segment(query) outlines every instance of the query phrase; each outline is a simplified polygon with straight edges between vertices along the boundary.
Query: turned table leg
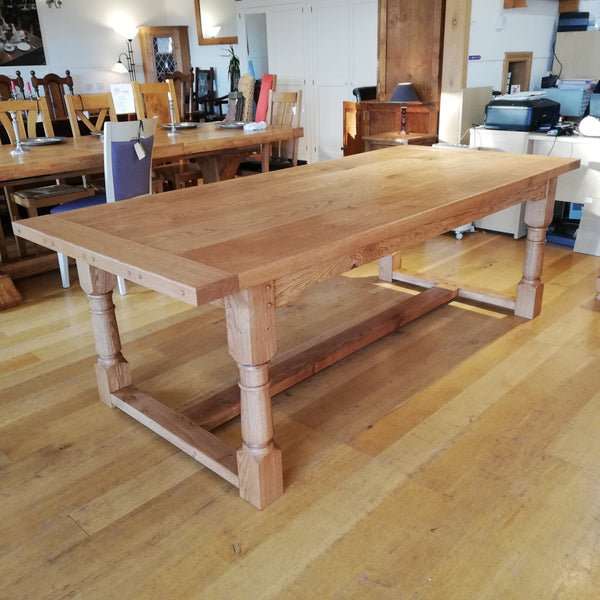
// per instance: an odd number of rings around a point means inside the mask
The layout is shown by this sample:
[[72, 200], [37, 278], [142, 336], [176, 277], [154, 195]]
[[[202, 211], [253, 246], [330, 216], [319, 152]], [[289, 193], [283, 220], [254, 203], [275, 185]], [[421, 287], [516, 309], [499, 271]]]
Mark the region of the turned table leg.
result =
[[276, 350], [274, 286], [267, 284], [239, 292], [226, 298], [225, 303], [229, 352], [237, 363], [239, 371], [240, 405], [242, 445], [237, 454], [240, 495], [259, 509], [265, 508], [283, 493], [282, 463], [281, 452], [274, 442], [270, 392], [269, 367], [270, 361]]
[[531, 319], [540, 314], [543, 292], [543, 284], [541, 280], [544, 248], [546, 241], [546, 230], [552, 219], [553, 210], [556, 187], [556, 178], [548, 182], [547, 194], [545, 199], [533, 201], [527, 201], [525, 213], [525, 222], [527, 226], [526, 253], [524, 262], [522, 280], [518, 283], [515, 310], [515, 315]]
[[111, 393], [131, 384], [131, 376], [129, 366], [121, 353], [121, 344], [112, 297], [112, 291], [117, 282], [116, 276], [77, 260], [77, 266], [80, 284], [83, 291], [87, 294], [96, 349], [98, 356], [95, 367], [100, 400], [109, 406], [113, 406], [111, 399]]

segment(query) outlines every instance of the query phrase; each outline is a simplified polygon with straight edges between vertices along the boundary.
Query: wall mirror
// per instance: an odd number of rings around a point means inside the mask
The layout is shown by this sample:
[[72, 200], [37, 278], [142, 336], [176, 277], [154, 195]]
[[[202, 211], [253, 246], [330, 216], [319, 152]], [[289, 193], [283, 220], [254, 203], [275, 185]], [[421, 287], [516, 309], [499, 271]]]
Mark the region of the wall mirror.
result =
[[235, 17], [235, 0], [194, 0], [195, 6], [198, 45], [236, 44], [238, 43], [236, 22]]

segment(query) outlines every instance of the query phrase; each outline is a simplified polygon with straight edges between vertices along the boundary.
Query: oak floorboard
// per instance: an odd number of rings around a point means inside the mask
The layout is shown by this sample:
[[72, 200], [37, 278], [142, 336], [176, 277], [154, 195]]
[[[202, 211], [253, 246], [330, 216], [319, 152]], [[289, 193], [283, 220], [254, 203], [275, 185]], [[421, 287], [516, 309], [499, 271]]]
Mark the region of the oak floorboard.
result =
[[[275, 438], [283, 453], [285, 494], [262, 512], [240, 499], [238, 490], [118, 410], [111, 410], [98, 401], [93, 370], [94, 348], [85, 298], [76, 285], [63, 291], [57, 273], [40, 274], [16, 282], [24, 304], [0, 313], [0, 598], [14, 600], [141, 600], [169, 598], [201, 600], [283, 600], [522, 599], [597, 600], [600, 587], [598, 482], [600, 478], [600, 302], [593, 300], [600, 259], [550, 244], [546, 252], [543, 313], [531, 321], [457, 301], [440, 308], [274, 397]], [[114, 296], [125, 353], [137, 386], [175, 409], [235, 380], [236, 372], [225, 346], [223, 310], [212, 306], [195, 309], [129, 283], [126, 297]], [[330, 330], [341, 331], [357, 312], [369, 315], [390, 299], [413, 291], [375, 282], [376, 263], [310, 289], [278, 313], [280, 360]], [[403, 265], [428, 277], [453, 278], [460, 284], [512, 293], [519, 276], [524, 241], [477, 231], [458, 241], [451, 235], [439, 236], [404, 253]], [[237, 417], [214, 432], [228, 444], [240, 443]]]

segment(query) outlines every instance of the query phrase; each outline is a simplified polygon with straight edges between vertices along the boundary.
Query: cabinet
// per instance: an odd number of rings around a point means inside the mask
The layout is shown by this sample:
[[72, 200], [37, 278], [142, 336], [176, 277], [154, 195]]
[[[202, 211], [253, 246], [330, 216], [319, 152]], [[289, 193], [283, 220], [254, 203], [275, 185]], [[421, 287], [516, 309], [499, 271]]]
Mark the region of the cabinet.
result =
[[190, 56], [187, 26], [147, 26], [139, 28], [139, 35], [143, 64], [145, 83], [162, 81], [161, 75], [165, 71], [172, 72], [176, 70], [185, 73], [190, 72]]
[[[343, 102], [344, 132], [343, 145], [344, 155], [346, 156], [364, 151], [364, 137], [391, 131], [402, 131], [402, 106], [396, 103], [373, 101], [358, 102]], [[438, 113], [438, 103], [415, 103], [406, 105], [406, 131], [410, 133], [419, 133], [437, 135]]]

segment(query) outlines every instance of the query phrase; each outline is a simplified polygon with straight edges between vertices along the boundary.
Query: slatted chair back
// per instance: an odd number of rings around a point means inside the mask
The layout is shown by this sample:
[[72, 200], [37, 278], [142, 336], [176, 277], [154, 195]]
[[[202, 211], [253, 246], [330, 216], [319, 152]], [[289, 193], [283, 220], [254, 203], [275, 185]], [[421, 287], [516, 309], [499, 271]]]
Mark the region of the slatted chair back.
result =
[[67, 112], [73, 137], [77, 138], [82, 135], [80, 125], [81, 124], [91, 133], [101, 133], [106, 120], [113, 122], [117, 121], [117, 116], [111, 92], [103, 94], [71, 95], [65, 95], [65, 103], [67, 108]]
[[[296, 92], [272, 91], [269, 92], [269, 109], [267, 117], [267, 122], [272, 125], [282, 125], [296, 127], [300, 126], [302, 107], [302, 93], [300, 90]], [[272, 146], [272, 157], [278, 159], [284, 158], [290, 160], [295, 167], [297, 164], [299, 138], [285, 142]]]
[[163, 81], [172, 80], [177, 100], [177, 105], [180, 111], [180, 117], [188, 121], [195, 120], [193, 117], [195, 112], [194, 101], [194, 80], [195, 80], [193, 68], [190, 68], [189, 73], [184, 73], [180, 71], [175, 71], [171, 73], [164, 71], [162, 77]]
[[138, 119], [145, 119], [157, 116], [159, 124], [167, 124], [171, 122], [168, 94], [170, 93], [173, 104], [174, 112], [173, 119], [175, 123], [180, 123], [180, 114], [174, 85], [172, 79], [165, 82], [141, 83], [135, 81], [131, 82], [133, 92], [136, 115]]
[[20, 140], [37, 137], [37, 128], [38, 118], [39, 116], [46, 136], [54, 136], [54, 132], [47, 104], [45, 97], [34, 100], [9, 100], [0, 102], [0, 123], [11, 143], [16, 143], [16, 137], [13, 122], [13, 118], [17, 121]]
[[68, 69], [66, 75], [62, 77], [54, 73], [50, 73], [40, 78], [35, 75], [35, 71], [31, 70], [31, 84], [37, 97], [43, 96], [46, 98], [50, 115], [53, 120], [67, 120], [68, 117], [64, 97], [67, 92], [72, 95], [74, 93], [73, 88], [73, 80]]

